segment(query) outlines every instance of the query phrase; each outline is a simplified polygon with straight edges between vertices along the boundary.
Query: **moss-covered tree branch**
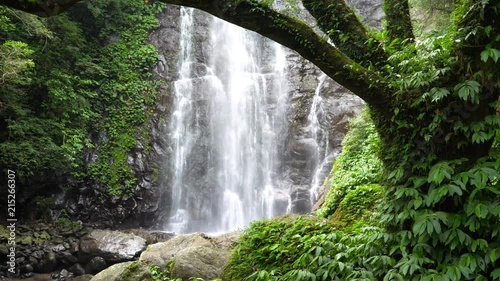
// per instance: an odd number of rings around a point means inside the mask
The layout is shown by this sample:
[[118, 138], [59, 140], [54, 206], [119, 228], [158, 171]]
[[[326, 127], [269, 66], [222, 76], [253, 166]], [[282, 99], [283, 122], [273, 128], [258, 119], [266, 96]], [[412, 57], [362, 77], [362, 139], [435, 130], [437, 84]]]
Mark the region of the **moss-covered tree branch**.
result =
[[387, 56], [379, 43], [368, 35], [368, 32], [365, 26], [358, 18], [352, 9], [346, 4], [344, 0], [303, 0], [303, 5], [316, 19], [318, 25], [322, 31], [326, 33], [338, 49], [354, 60], [365, 66], [369, 64], [375, 65], [386, 62]]
[[[385, 112], [389, 103], [389, 90], [383, 78], [376, 73], [367, 69], [365, 65], [354, 60], [331, 44], [324, 38], [315, 33], [313, 29], [305, 23], [301, 21], [282, 14], [267, 5], [254, 0], [227, 1], [223, 0], [162, 0], [162, 2], [181, 5], [196, 8], [207, 12], [215, 16], [258, 33], [296, 51], [317, 66], [329, 76], [364, 100], [374, 108]], [[359, 42], [359, 47], [355, 52], [367, 52], [361, 48], [364, 41], [368, 38], [361, 24], [354, 33]], [[16, 7], [26, 10], [24, 7], [17, 5]]]
[[359, 63], [355, 62], [351, 58], [331, 44], [326, 39], [321, 37], [308, 25], [301, 21], [282, 14], [268, 6], [253, 0], [249, 0], [229, 2], [224, 0], [201, 1], [197, 0], [164, 0], [164, 2], [188, 6], [200, 9], [220, 18], [258, 33], [296, 51], [317, 66], [330, 77], [360, 97], [376, 109], [384, 112], [389, 103], [388, 98], [389, 90], [383, 78], [376, 73], [369, 70]]
[[390, 41], [399, 39], [401, 41], [408, 39], [412, 41], [414, 40], [414, 36], [413, 31], [409, 9], [408, 0], [384, 0], [384, 9], [386, 16], [386, 28]]

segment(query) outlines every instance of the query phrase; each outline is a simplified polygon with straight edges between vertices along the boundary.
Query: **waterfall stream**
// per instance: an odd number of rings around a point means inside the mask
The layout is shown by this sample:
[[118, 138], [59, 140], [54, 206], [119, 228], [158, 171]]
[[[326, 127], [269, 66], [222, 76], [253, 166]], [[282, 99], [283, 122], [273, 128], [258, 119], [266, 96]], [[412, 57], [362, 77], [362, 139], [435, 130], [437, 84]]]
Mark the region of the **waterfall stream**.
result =
[[282, 188], [278, 177], [280, 160], [279, 146], [283, 143], [288, 124], [284, 118], [288, 109], [288, 97], [284, 72], [286, 65], [285, 53], [280, 45], [273, 43], [274, 53], [265, 59], [271, 59], [272, 68], [264, 69], [256, 35], [233, 25], [214, 18], [210, 28], [210, 44], [212, 51], [203, 75], [199, 74], [193, 53], [193, 9], [181, 8], [179, 78], [174, 84], [175, 94], [173, 103], [174, 111], [171, 118], [170, 139], [173, 151], [171, 169], [172, 201], [169, 220], [166, 226], [167, 230], [181, 233], [197, 231], [216, 232], [232, 230], [248, 225], [250, 221], [287, 212], [289, 205], [289, 195], [285, 204], [276, 204], [276, 197], [287, 197], [287, 191]]
[[166, 210], [164, 230], [178, 233], [203, 232], [226, 232], [247, 226], [251, 221], [293, 212], [309, 212], [316, 199], [318, 190], [331, 167], [331, 163], [340, 150], [340, 133], [331, 134], [332, 126], [343, 120], [344, 112], [350, 112], [331, 96], [323, 96], [325, 89], [331, 89], [331, 80], [305, 63], [289, 50], [259, 35], [193, 9], [180, 7], [179, 25], [174, 33], [179, 39], [175, 63], [176, 75], [171, 81], [171, 100], [165, 136], [168, 144], [168, 152], [164, 170], [163, 195]]

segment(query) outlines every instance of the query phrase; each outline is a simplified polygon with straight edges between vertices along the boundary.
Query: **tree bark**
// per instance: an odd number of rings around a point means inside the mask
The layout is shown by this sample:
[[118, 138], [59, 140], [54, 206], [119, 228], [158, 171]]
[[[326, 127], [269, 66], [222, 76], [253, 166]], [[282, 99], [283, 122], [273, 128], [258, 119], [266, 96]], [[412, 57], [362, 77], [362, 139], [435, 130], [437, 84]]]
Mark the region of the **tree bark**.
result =
[[408, 0], [384, 0], [384, 9], [386, 16], [386, 28], [389, 37], [391, 41], [395, 40], [399, 40], [401, 44], [405, 40], [414, 41], [414, 37], [410, 14], [409, 9]]
[[358, 18], [352, 9], [346, 4], [344, 0], [302, 0], [304, 6], [316, 19], [318, 25], [322, 31], [326, 33], [338, 49], [351, 58], [366, 67], [369, 65], [378, 65], [386, 62], [388, 57], [378, 41], [370, 37], [364, 24]]

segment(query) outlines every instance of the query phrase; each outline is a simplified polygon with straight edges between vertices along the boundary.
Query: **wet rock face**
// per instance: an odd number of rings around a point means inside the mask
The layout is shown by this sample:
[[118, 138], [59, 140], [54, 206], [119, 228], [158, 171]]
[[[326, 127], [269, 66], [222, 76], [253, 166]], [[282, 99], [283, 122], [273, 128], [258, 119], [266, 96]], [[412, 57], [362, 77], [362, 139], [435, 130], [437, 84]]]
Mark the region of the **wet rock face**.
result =
[[357, 114], [364, 106], [363, 101], [329, 78], [323, 76], [319, 69], [292, 51], [287, 51], [289, 85], [291, 105], [288, 117], [290, 125], [285, 152], [283, 156], [284, 166], [283, 165], [284, 184], [288, 186], [292, 202], [291, 211], [295, 213], [306, 213], [310, 211], [316, 199], [314, 192], [315, 185], [319, 186], [331, 169], [333, 161], [341, 149], [341, 142], [346, 132], [346, 128], [349, 119]]
[[[141, 227], [155, 227], [161, 229], [169, 215], [167, 211], [171, 204], [172, 187], [166, 184], [172, 176], [167, 172], [169, 163], [168, 159], [172, 159], [172, 148], [165, 136], [170, 129], [169, 124], [171, 118], [174, 83], [179, 77], [179, 60], [180, 30], [179, 26], [180, 8], [170, 4], [158, 17], [160, 21], [160, 27], [150, 34], [150, 42], [158, 49], [159, 55], [157, 64], [153, 71], [154, 78], [161, 81], [157, 101], [154, 106], [152, 117], [143, 129], [147, 140], [137, 140], [136, 148], [128, 157], [127, 161], [138, 181], [131, 194], [108, 198], [100, 193], [101, 187], [93, 183], [88, 183], [68, 192], [64, 192], [56, 196], [57, 205], [65, 207], [72, 216], [86, 222], [91, 222], [100, 227], [116, 227], [118, 221], [124, 228]], [[309, 117], [314, 97], [320, 83], [320, 70], [293, 51], [286, 50], [289, 109], [284, 117], [289, 125], [288, 131], [282, 132], [285, 140], [277, 149], [283, 163], [277, 176], [282, 183], [287, 194], [278, 194], [273, 207], [277, 210], [285, 210], [288, 203], [288, 194], [292, 197], [292, 212], [307, 212], [315, 201], [306, 190], [311, 187], [316, 167], [323, 161], [330, 162], [340, 150], [340, 144], [348, 119], [359, 111], [362, 106], [361, 100], [353, 96], [333, 81], [326, 78], [319, 89], [322, 100], [322, 113], [317, 116], [320, 121], [322, 134], [329, 130], [330, 134], [325, 135], [318, 143], [318, 136], [311, 130]], [[191, 197], [185, 200], [202, 207], [204, 202], [210, 202], [215, 197], [220, 196], [215, 189], [216, 168], [206, 164], [209, 152], [207, 136], [201, 134], [192, 148], [193, 156], [187, 178], [192, 179], [185, 184], [186, 188], [196, 190]], [[193, 85], [200, 93], [206, 92], [207, 83], [204, 77], [207, 73], [212, 48], [209, 36], [211, 17], [204, 13], [197, 13], [194, 21], [193, 62], [190, 75], [194, 80]], [[260, 39], [256, 43], [262, 51], [254, 58], [262, 63], [262, 73], [271, 73], [273, 66], [269, 63], [273, 54], [272, 41]], [[210, 97], [200, 94], [195, 102], [197, 107], [196, 115], [199, 127], [210, 126], [207, 114]], [[207, 212], [213, 213], [221, 212], [216, 208], [208, 207], [204, 209], [193, 207], [191, 211], [193, 218], [205, 218]], [[108, 137], [102, 132], [93, 132], [93, 141], [97, 148]], [[95, 150], [88, 150], [87, 163], [93, 163], [98, 157]], [[362, 11], [369, 1], [351, 0]], [[324, 165], [323, 169], [329, 170], [330, 165]], [[273, 85], [272, 81], [266, 81], [266, 85]], [[272, 79], [272, 74], [265, 79]]]
[[68, 222], [50, 225], [39, 223], [34, 223], [30, 226], [18, 225], [16, 229], [16, 252], [15, 267], [18, 271], [14, 274], [8, 273], [7, 254], [7, 249], [3, 249], [2, 245], [7, 245], [9, 230], [0, 225], [0, 253], [5, 253], [0, 256], [0, 281], [5, 274], [9, 277], [29, 277], [38, 278], [37, 275], [44, 274], [52, 275], [53, 279], [64, 281], [73, 276], [82, 276], [80, 280], [89, 280], [89, 274], [96, 274], [109, 266], [119, 262], [137, 260], [141, 252], [145, 250], [147, 244], [165, 241], [173, 237], [171, 233], [148, 231], [141, 229], [131, 229], [126, 232], [92, 229], [78, 223]]
[[127, 261], [131, 260], [145, 249], [146, 245], [146, 240], [138, 236], [117, 231], [105, 230], [94, 230], [87, 235], [81, 238], [79, 243], [81, 257], [100, 257], [113, 263]]
[[347, 0], [346, 2], [351, 6], [355, 8], [356, 12], [362, 17], [362, 21], [371, 27], [375, 28], [379, 30], [382, 28], [382, 20], [385, 16], [383, 9], [383, 0]]

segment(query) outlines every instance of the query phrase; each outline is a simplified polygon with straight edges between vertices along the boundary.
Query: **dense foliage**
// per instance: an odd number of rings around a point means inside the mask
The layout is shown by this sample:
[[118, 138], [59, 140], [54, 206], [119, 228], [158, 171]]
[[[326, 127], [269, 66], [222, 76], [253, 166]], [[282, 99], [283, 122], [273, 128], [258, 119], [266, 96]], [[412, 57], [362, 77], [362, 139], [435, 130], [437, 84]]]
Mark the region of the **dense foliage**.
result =
[[[0, 82], [0, 166], [15, 170], [23, 186], [32, 186], [39, 182], [47, 189], [52, 185], [63, 182], [70, 177], [77, 181], [94, 182], [108, 195], [120, 195], [135, 185], [135, 178], [126, 162], [128, 153], [135, 147], [137, 138], [144, 138], [140, 128], [147, 122], [148, 110], [155, 100], [157, 83], [151, 79], [151, 68], [156, 64], [157, 50], [147, 42], [149, 31], [159, 25], [155, 15], [163, 8], [159, 2], [147, 5], [139, 1], [119, 0], [113, 1], [89, 1], [84, 5], [78, 5], [68, 13], [45, 19], [0, 6], [0, 74], [2, 78]], [[84, 165], [84, 155], [91, 152], [98, 156], [88, 167]]]
[[[332, 172], [331, 188], [327, 199], [318, 213], [331, 218], [327, 220], [312, 216], [285, 216], [266, 221], [254, 222], [245, 232], [232, 254], [225, 276], [227, 280], [317, 280], [345, 280], [341, 277], [354, 278], [357, 274], [354, 269], [361, 266], [357, 260], [364, 255], [369, 248], [361, 245], [367, 244], [372, 234], [383, 234], [374, 215], [375, 204], [382, 200], [383, 190], [378, 182], [381, 180], [381, 164], [377, 157], [379, 140], [376, 132], [367, 112], [351, 120], [350, 129], [343, 142], [343, 150], [336, 160]], [[370, 245], [379, 247], [383, 243], [371, 241]], [[362, 276], [368, 273], [363, 271]]]
[[252, 223], [240, 240], [238, 245], [232, 254], [229, 265], [224, 276], [226, 280], [243, 280], [247, 278], [250, 280], [275, 280], [279, 277], [294, 269], [294, 263], [301, 255], [309, 250], [316, 242], [313, 238], [319, 235], [326, 235], [332, 232], [333, 228], [332, 224], [326, 220], [311, 216], [285, 216], [266, 221], [259, 221]]
[[[380, 188], [375, 185], [382, 183], [382, 164], [378, 156], [380, 141], [374, 125], [370, 119], [366, 110], [361, 115], [351, 120], [349, 128], [349, 132], [344, 138], [342, 144], [343, 148], [341, 154], [335, 159], [331, 177], [330, 190], [324, 203], [318, 213], [319, 216], [324, 217], [332, 216], [343, 201], [345, 197], [352, 198], [354, 194], [361, 193], [362, 190], [351, 192], [364, 185], [363, 189], [368, 189], [373, 188], [377, 190]], [[369, 198], [364, 196], [360, 199], [369, 202], [375, 198]], [[350, 206], [354, 208], [359, 207], [359, 210], [367, 209], [360, 206]], [[375, 195], [374, 191], [370, 196]], [[343, 204], [347, 204], [346, 200]]]

